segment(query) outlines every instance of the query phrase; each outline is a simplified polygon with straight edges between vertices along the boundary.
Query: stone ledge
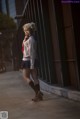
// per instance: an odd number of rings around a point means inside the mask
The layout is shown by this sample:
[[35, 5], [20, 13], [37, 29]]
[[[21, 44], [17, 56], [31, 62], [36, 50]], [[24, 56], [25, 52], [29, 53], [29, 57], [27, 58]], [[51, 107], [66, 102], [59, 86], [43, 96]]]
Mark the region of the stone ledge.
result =
[[74, 91], [67, 89], [55, 86], [52, 86], [46, 83], [41, 80], [40, 81], [41, 90], [45, 91], [49, 93], [57, 94], [57, 95], [65, 97], [76, 101], [80, 101], [80, 92], [78, 91]]

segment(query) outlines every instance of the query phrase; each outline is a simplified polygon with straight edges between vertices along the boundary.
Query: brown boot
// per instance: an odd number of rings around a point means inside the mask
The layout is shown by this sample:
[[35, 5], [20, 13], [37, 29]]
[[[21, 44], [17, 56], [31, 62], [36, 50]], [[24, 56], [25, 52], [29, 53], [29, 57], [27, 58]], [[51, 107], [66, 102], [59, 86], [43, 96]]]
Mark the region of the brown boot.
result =
[[35, 89], [36, 93], [35, 97], [31, 100], [34, 101], [35, 101], [35, 102], [43, 100], [43, 94], [40, 90], [40, 87], [38, 83], [36, 86], [35, 84]]
[[35, 96], [32, 100], [32, 101], [37, 102], [39, 101], [39, 99], [37, 95], [35, 95]]
[[39, 99], [39, 100], [43, 100], [43, 94], [40, 90], [37, 95]]
[[38, 92], [37, 96], [36, 94], [35, 97], [31, 100], [35, 102], [36, 102], [44, 100], [43, 99], [43, 95], [42, 97], [41, 92]]
[[34, 85], [33, 81], [30, 81], [29, 84], [31, 88], [35, 91], [35, 97], [31, 100], [35, 102], [42, 100], [43, 100], [43, 94], [40, 90], [40, 88], [39, 84], [38, 84], [34, 86]]
[[30, 81], [29, 84], [32, 89], [36, 92], [35, 87], [33, 81]]

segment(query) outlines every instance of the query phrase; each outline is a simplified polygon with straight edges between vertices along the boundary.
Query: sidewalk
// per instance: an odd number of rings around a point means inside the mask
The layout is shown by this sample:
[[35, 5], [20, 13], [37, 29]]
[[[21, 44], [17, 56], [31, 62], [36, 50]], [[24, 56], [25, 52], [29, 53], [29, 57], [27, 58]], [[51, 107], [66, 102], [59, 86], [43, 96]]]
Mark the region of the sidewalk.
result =
[[14, 72], [8, 72], [1, 74], [0, 75], [0, 111], [8, 111], [9, 117], [8, 119], [80, 119], [80, 102], [69, 100], [58, 96], [53, 94], [49, 94], [45, 92], [43, 92], [44, 94], [44, 100], [36, 103], [31, 101], [32, 97], [34, 97], [34, 93], [32, 89], [27, 85], [26, 85], [22, 79], [22, 75], [21, 72], [16, 71]]

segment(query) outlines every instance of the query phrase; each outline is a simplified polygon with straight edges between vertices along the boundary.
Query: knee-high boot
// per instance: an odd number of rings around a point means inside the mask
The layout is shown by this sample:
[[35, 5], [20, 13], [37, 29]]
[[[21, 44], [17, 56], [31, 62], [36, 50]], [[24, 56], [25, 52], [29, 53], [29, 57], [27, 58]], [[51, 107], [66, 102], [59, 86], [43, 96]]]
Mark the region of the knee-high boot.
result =
[[35, 98], [31, 99], [36, 102], [37, 101], [43, 100], [43, 94], [40, 90], [40, 86], [41, 85], [37, 84], [35, 86], [36, 95]]
[[30, 87], [34, 90], [36, 95], [35, 96], [32, 100], [36, 102], [40, 100], [43, 100], [43, 94], [40, 90], [40, 85], [38, 84], [34, 85], [33, 81], [30, 81], [29, 83]]
[[33, 81], [30, 81], [29, 84], [30, 86], [34, 91], [36, 93], [35, 87]]

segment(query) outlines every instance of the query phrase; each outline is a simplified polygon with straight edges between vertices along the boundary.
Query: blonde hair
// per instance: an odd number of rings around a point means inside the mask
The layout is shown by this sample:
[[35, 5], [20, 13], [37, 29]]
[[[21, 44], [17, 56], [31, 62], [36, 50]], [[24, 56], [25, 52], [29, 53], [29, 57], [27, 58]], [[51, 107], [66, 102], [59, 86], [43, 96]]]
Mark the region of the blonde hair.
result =
[[23, 27], [24, 32], [25, 31], [29, 30], [31, 32], [35, 32], [36, 31], [36, 27], [34, 22], [32, 22], [30, 23], [24, 24]]

